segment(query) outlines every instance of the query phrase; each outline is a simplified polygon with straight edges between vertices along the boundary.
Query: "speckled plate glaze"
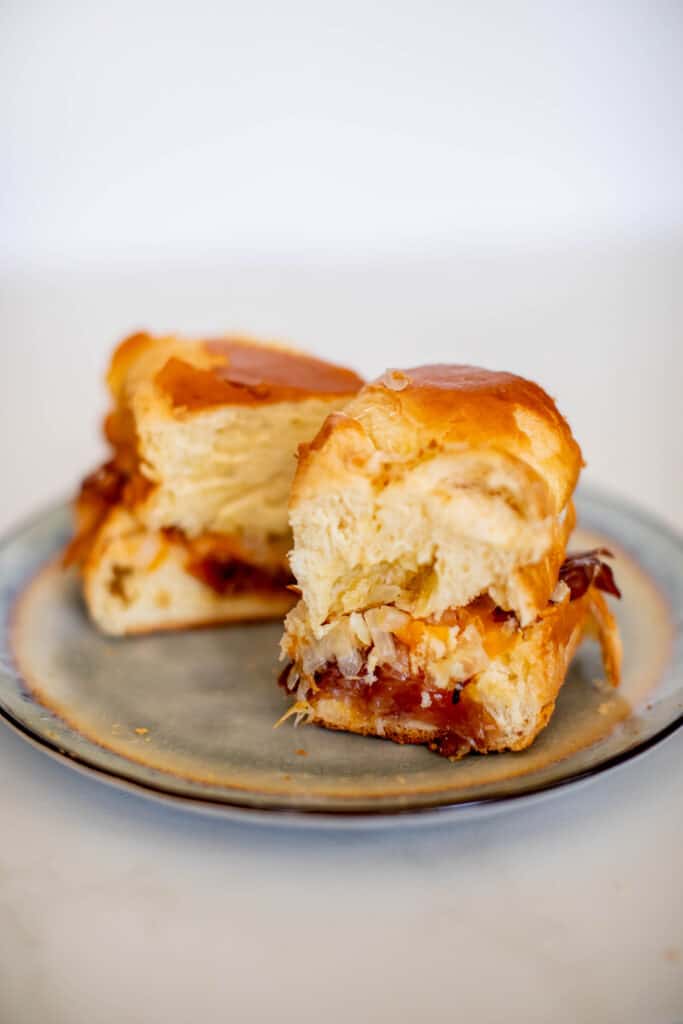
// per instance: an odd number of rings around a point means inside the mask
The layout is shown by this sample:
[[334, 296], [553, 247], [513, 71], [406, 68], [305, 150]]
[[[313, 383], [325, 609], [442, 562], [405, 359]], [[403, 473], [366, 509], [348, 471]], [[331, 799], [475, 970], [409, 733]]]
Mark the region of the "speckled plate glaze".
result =
[[291, 724], [272, 727], [288, 705], [277, 685], [279, 624], [255, 625], [125, 639], [104, 638], [86, 618], [74, 573], [61, 570], [58, 556], [69, 534], [69, 512], [64, 506], [42, 515], [9, 538], [0, 549], [0, 710], [7, 721], [45, 750], [106, 781], [195, 809], [271, 822], [385, 823], [457, 816], [488, 811], [586, 779], [637, 754], [673, 731], [683, 719], [683, 542], [662, 525], [616, 500], [583, 490], [578, 501], [581, 526], [571, 547], [608, 545], [616, 555], [615, 570], [624, 598], [616, 607], [624, 642], [624, 680], [618, 693], [597, 684], [602, 672], [596, 646], [586, 642], [575, 659], [551, 723], [529, 750], [450, 762], [422, 749]]

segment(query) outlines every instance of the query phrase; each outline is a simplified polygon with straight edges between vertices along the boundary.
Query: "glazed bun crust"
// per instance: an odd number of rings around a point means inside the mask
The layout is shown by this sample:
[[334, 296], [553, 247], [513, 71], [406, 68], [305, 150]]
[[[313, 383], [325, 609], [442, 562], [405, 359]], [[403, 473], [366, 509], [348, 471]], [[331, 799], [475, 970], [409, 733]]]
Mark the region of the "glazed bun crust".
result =
[[513, 374], [460, 365], [435, 365], [404, 370], [407, 386], [395, 392], [397, 371], [391, 371], [369, 387], [374, 398], [388, 391], [398, 396], [398, 403], [392, 406], [409, 429], [419, 423], [425, 436], [442, 436], [447, 445], [467, 444], [472, 447], [495, 447], [528, 464], [545, 482], [559, 510], [566, 505], [575, 488], [583, 461], [580, 449], [567, 423], [548, 394], [538, 384]]
[[[548, 394], [538, 384], [512, 374], [463, 365], [438, 364], [403, 370], [389, 370], [378, 379], [366, 385], [346, 409], [346, 415], [360, 424], [376, 448], [404, 459], [417, 458], [432, 444], [445, 448], [495, 449], [521, 462], [534, 472], [545, 487], [555, 512], [559, 512], [567, 503], [574, 491], [583, 462], [581, 451], [567, 423]], [[330, 430], [342, 423], [332, 420]], [[305, 450], [302, 457], [305, 465], [307, 454]]]
[[159, 389], [166, 393], [174, 406], [190, 410], [228, 404], [251, 405], [287, 400], [298, 400], [315, 395], [353, 395], [363, 383], [355, 372], [280, 343], [237, 336], [200, 340], [137, 333], [120, 343], [113, 355], [107, 379], [114, 398], [120, 397], [128, 385], [154, 378]]

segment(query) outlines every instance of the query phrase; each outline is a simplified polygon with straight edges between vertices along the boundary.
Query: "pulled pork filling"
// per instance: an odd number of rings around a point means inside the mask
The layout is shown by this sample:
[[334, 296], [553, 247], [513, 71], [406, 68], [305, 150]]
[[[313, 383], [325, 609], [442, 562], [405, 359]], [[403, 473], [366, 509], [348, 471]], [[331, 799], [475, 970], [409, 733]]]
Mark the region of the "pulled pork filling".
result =
[[393, 719], [404, 722], [408, 719], [420, 728], [429, 727], [436, 731], [430, 747], [446, 756], [458, 756], [469, 751], [479, 741], [481, 749], [485, 749], [487, 732], [496, 728], [496, 724], [478, 704], [470, 700], [466, 687], [469, 680], [458, 685], [450, 692], [427, 686], [423, 680], [407, 680], [394, 674], [389, 666], [384, 665], [377, 670], [374, 682], [370, 686], [364, 679], [343, 677], [336, 665], [330, 665], [316, 678], [317, 697], [341, 700], [351, 703], [356, 711], [362, 714], [364, 719], [388, 723]]
[[273, 571], [234, 559], [223, 560], [209, 557], [196, 561], [189, 561], [186, 566], [187, 572], [194, 576], [221, 596], [249, 592], [264, 592], [281, 591], [294, 582], [290, 573], [283, 569]]
[[[387, 605], [342, 616], [323, 627], [322, 637], [311, 641], [301, 605], [289, 613], [282, 655], [290, 661], [279, 679], [288, 692], [296, 692], [297, 700], [305, 704], [309, 694], [347, 700], [370, 715], [385, 718], [409, 716], [423, 724], [453, 731], [462, 728], [469, 712], [466, 691], [467, 684], [512, 646], [521, 628], [515, 615], [496, 606], [489, 596], [483, 596], [463, 608], [447, 610], [438, 621], [414, 619], [405, 612]], [[558, 584], [545, 614], [552, 614], [555, 605], [581, 598], [591, 586], [620, 597], [610, 568], [601, 558], [610, 554], [605, 548], [568, 556], [560, 569]]]

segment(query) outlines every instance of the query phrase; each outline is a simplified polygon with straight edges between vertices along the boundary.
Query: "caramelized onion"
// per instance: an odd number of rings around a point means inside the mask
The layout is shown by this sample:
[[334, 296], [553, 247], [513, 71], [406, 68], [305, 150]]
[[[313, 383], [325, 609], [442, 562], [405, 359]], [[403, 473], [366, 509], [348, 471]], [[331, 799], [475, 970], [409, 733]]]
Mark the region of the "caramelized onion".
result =
[[559, 579], [567, 585], [570, 591], [570, 599], [575, 600], [583, 596], [591, 585], [620, 599], [621, 594], [615, 582], [611, 567], [602, 561], [602, 557], [614, 557], [608, 549], [598, 548], [567, 556], [559, 571]]

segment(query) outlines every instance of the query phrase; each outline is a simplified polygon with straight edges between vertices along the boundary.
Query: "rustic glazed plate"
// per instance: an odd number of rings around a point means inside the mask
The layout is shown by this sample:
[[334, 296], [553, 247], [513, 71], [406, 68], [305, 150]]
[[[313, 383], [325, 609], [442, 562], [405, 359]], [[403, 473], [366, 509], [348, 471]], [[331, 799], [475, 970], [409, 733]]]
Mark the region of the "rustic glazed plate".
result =
[[284, 822], [385, 822], [437, 815], [441, 818], [493, 809], [592, 776], [643, 751], [681, 725], [683, 713], [683, 543], [664, 526], [614, 499], [583, 491], [578, 502], [581, 526], [571, 547], [608, 545], [617, 557], [613, 566], [624, 597], [616, 606], [624, 642], [624, 679], [617, 693], [600, 684], [602, 669], [596, 646], [586, 642], [575, 659], [551, 723], [529, 750], [450, 762], [422, 749], [286, 723], [272, 728], [288, 705], [277, 685], [279, 624], [255, 625], [125, 639], [103, 638], [86, 619], [74, 573], [61, 571], [58, 555], [69, 535], [69, 513], [64, 506], [44, 514], [6, 540], [0, 549], [0, 710], [7, 721], [47, 751], [104, 780], [200, 810]]

